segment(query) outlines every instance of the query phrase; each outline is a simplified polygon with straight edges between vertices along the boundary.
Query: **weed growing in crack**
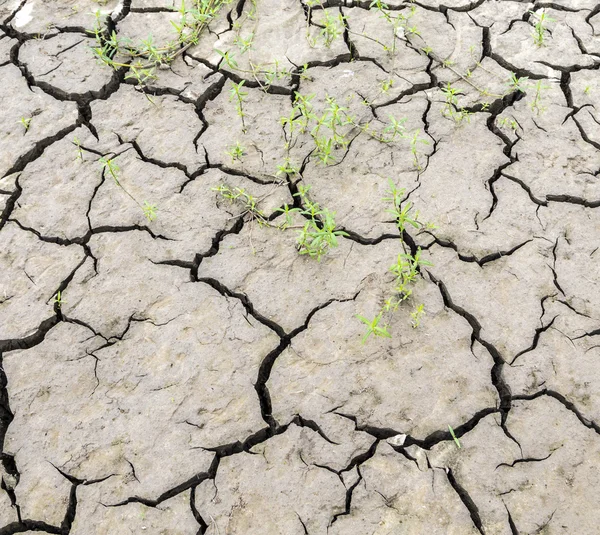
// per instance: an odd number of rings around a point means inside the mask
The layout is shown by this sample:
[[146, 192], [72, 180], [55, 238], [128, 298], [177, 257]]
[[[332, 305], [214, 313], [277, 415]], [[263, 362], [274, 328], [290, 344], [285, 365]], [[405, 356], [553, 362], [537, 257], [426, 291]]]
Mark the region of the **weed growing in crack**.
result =
[[236, 202], [242, 205], [243, 209], [242, 213], [238, 217], [249, 214], [251, 218], [257, 221], [261, 225], [271, 226], [265, 214], [258, 206], [260, 200], [242, 188], [238, 187], [232, 187], [222, 184], [211, 189], [216, 192], [224, 199], [228, 200], [233, 203]]
[[103, 16], [100, 11], [95, 11], [95, 24], [93, 28], [86, 31], [95, 38], [96, 46], [92, 47], [92, 51], [100, 62], [115, 69], [124, 68], [128, 70], [127, 78], [133, 78], [142, 86], [156, 78], [156, 69], [161, 65], [168, 64], [182, 54], [191, 46], [198, 43], [201, 34], [215, 17], [223, 6], [229, 4], [232, 0], [193, 0], [189, 2], [181, 2], [181, 8], [173, 10], [181, 15], [178, 22], [173, 21], [172, 25], [176, 33], [176, 38], [160, 46], [154, 44], [151, 37], [140, 41], [137, 45], [128, 39], [120, 39], [114, 31], [108, 34]]
[[325, 9], [321, 0], [308, 0], [307, 4], [308, 10], [308, 20], [312, 19], [312, 14], [314, 6], [319, 6], [323, 13], [323, 18], [320, 24], [315, 24], [320, 30], [317, 38], [312, 38], [310, 30], [310, 23], [307, 23], [306, 34], [307, 41], [311, 47], [315, 47], [318, 43], [320, 39], [326, 48], [330, 48], [334, 41], [343, 34], [345, 17], [340, 13], [336, 16], [332, 14], [326, 9]]
[[[397, 44], [400, 39], [404, 39], [407, 34], [412, 35], [421, 35], [416, 26], [408, 26], [409, 21], [416, 11], [416, 6], [412, 6], [407, 16], [402, 13], [394, 14], [389, 10], [389, 6], [380, 0], [373, 0], [368, 7], [379, 12], [382, 19], [388, 23], [388, 27], [391, 31], [391, 44], [382, 42], [375, 38], [369, 36], [364, 33], [360, 34], [356, 34], [366, 38], [382, 46], [385, 52], [391, 56], [395, 55], [397, 51]], [[349, 32], [354, 34], [356, 32]]]
[[461, 449], [461, 445], [459, 440], [456, 435], [453, 429], [449, 424], [448, 427], [448, 428], [451, 435], [455, 443], [459, 449]]
[[120, 169], [116, 162], [115, 163], [114, 158], [109, 158], [101, 157], [99, 160], [103, 173], [108, 173], [118, 187], [122, 189], [138, 206], [148, 221], [151, 222], [156, 219], [157, 206], [155, 204], [151, 204], [146, 201], [142, 204], [123, 186], [119, 177]]
[[[271, 223], [266, 215], [259, 207], [259, 203], [284, 182], [278, 182], [271, 191], [261, 198], [255, 197], [242, 188], [222, 185], [213, 188], [222, 198], [242, 205], [243, 211], [235, 217], [239, 217], [248, 214], [262, 226], [272, 227], [281, 230], [298, 229], [297, 243], [296, 247], [300, 255], [306, 255], [319, 261], [330, 249], [338, 246], [338, 237], [347, 235], [347, 233], [336, 229], [335, 214], [311, 200], [308, 194], [310, 186], [299, 185], [298, 191], [295, 195], [300, 198], [302, 208], [290, 208], [287, 204], [275, 211], [284, 215], [284, 222], [278, 225]], [[307, 221], [301, 226], [293, 225], [293, 219], [294, 213], [305, 217]]]
[[278, 165], [277, 168], [276, 176], [286, 175], [292, 177], [297, 175], [301, 172], [299, 166], [288, 157], [286, 157], [283, 162], [283, 163]]
[[533, 25], [533, 32], [532, 34], [534, 42], [538, 47], [544, 46], [546, 34], [551, 34], [546, 25], [548, 23], [555, 22], [555, 19], [550, 18], [546, 13], [544, 9], [540, 9], [538, 12], [530, 11], [528, 12], [534, 17], [535, 21]]
[[225, 153], [231, 157], [232, 164], [237, 160], [241, 162], [244, 155], [246, 155], [245, 148], [237, 141], [234, 145], [230, 146]]
[[[413, 212], [412, 203], [405, 201], [405, 190], [397, 188], [390, 178], [388, 194], [383, 200], [392, 204], [392, 208], [386, 210], [386, 212], [392, 214], [399, 231], [403, 250], [398, 256], [395, 264], [389, 267], [389, 271], [395, 278], [392, 294], [385, 299], [383, 305], [372, 321], [362, 316], [357, 316], [360, 321], [366, 325], [367, 331], [362, 339], [363, 344], [371, 335], [379, 337], [391, 337], [389, 330], [389, 319], [403, 303], [411, 298], [413, 293], [413, 287], [423, 267], [433, 265], [428, 261], [422, 258], [422, 252], [419, 247], [413, 255], [406, 246], [404, 239], [407, 226], [419, 229], [425, 226], [432, 228], [430, 224], [425, 225], [419, 221], [419, 212]], [[410, 314], [412, 327], [417, 328], [420, 324], [421, 320], [425, 313], [424, 304], [415, 304], [414, 311]]]
[[242, 80], [237, 84], [233, 84], [230, 90], [230, 101], [235, 102], [236, 111], [241, 120], [243, 133], [247, 132], [244, 116], [245, 118], [245, 114], [243, 108], [243, 104], [244, 100], [248, 93], [242, 90], [246, 80]]
[[298, 210], [300, 214], [308, 218], [308, 220], [298, 234], [297, 243], [297, 248], [300, 255], [307, 255], [320, 261], [321, 257], [328, 252], [329, 249], [338, 246], [337, 238], [340, 236], [347, 236], [348, 234], [342, 231], [336, 230], [335, 213], [323, 208], [317, 203], [312, 201], [308, 194], [310, 187], [299, 185], [298, 191], [295, 195], [300, 198], [303, 208]]
[[513, 117], [513, 119], [506, 117], [502, 117], [504, 118], [498, 118], [498, 124], [500, 127], [504, 127], [509, 128], [514, 131], [516, 131], [518, 127], [518, 123], [517, 122]]
[[67, 302], [62, 299], [62, 293], [59, 289], [57, 292], [53, 301], [58, 309], [61, 309], [62, 305], [66, 303]]
[[77, 137], [74, 137], [72, 142], [76, 147], [77, 151], [77, 155], [75, 159], [76, 160], [81, 160], [83, 163], [83, 150], [80, 141]]
[[234, 40], [234, 43], [238, 48], [243, 55], [245, 53], [252, 49], [254, 37], [254, 33], [251, 33], [245, 38], [238, 34]]
[[510, 92], [518, 91], [524, 94], [526, 90], [525, 83], [528, 79], [528, 77], [521, 77], [519, 78], [516, 74], [511, 72], [510, 77], [508, 81], [509, 91]]
[[[215, 48], [214, 51], [219, 54], [222, 58], [219, 68], [223, 68], [224, 65], [235, 71], [245, 75], [250, 75], [258, 84], [263, 91], [267, 92], [274, 82], [287, 78], [298, 77], [301, 81], [310, 78], [304, 73], [308, 68], [307, 63], [300, 68], [288, 69], [281, 69], [277, 60], [272, 63], [261, 65], [257, 65], [249, 60], [250, 69], [246, 69], [239, 67], [234, 55], [230, 50], [224, 51]], [[263, 80], [259, 79], [262, 75]]]
[[24, 128], [26, 134], [29, 130], [31, 124], [32, 118], [21, 117], [17, 122], [17, 123], [22, 125]]
[[469, 123], [471, 113], [463, 108], [457, 108], [458, 100], [457, 95], [459, 94], [459, 90], [453, 87], [449, 81], [446, 86], [441, 89], [445, 97], [445, 105], [442, 111], [444, 117], [453, 119], [456, 123], [460, 124], [465, 120]]

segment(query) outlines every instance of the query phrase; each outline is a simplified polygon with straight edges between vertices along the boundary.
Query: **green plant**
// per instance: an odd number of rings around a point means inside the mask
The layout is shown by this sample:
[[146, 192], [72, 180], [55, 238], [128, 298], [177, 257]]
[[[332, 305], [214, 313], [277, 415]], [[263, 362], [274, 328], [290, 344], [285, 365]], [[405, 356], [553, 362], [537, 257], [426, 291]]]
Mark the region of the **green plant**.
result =
[[412, 319], [412, 326], [413, 328], [417, 328], [420, 324], [421, 318], [426, 314], [424, 309], [424, 305], [422, 304], [418, 304], [420, 305], [417, 305], [414, 311], [410, 314]]
[[144, 215], [150, 222], [151, 222], [155, 220], [157, 216], [156, 211], [157, 213], [157, 207], [155, 204], [151, 204], [146, 201], [145, 200], [142, 207]]
[[368, 338], [372, 335], [376, 336], [381, 337], [391, 338], [391, 334], [389, 333], [387, 325], [379, 326], [382, 318], [383, 312], [380, 312], [373, 320], [369, 320], [361, 315], [356, 316], [359, 320], [365, 324], [367, 328], [367, 331], [362, 338], [361, 342], [364, 344]]
[[337, 16], [332, 15], [329, 11], [325, 9], [322, 24], [323, 26], [320, 33], [320, 36], [324, 41], [325, 46], [329, 48], [335, 39], [343, 33], [344, 17], [340, 12]]
[[79, 159], [79, 160], [83, 161], [83, 150], [80, 142], [78, 138], [76, 137], [75, 136], [72, 143], [76, 146], [77, 150], [77, 155], [75, 159]]
[[453, 119], [456, 123], [460, 123], [464, 120], [470, 121], [470, 115], [472, 114], [463, 108], [457, 108], [458, 100], [457, 96], [460, 92], [448, 82], [446, 86], [441, 88], [441, 90], [445, 97], [445, 105], [442, 111], [442, 116]]
[[534, 97], [530, 105], [531, 110], [536, 112], [537, 116], [544, 112], [547, 108], [541, 104], [542, 100], [543, 92], [549, 88], [549, 86], [543, 85], [543, 80], [538, 80], [534, 87], [535, 91]]
[[448, 427], [448, 428], [451, 435], [455, 443], [460, 450], [461, 446], [459, 439], [457, 438], [455, 433], [453, 429], [449, 424]]
[[150, 37], [141, 41], [137, 44], [128, 39], [119, 39], [115, 31], [108, 33], [103, 14], [99, 11], [95, 11], [95, 24], [93, 28], [86, 31], [94, 37], [96, 42], [92, 50], [99, 61], [115, 69], [123, 68], [129, 71], [126, 77], [136, 79], [141, 86], [156, 77], [156, 70], [158, 66], [171, 63], [174, 59], [181, 55], [191, 46], [198, 43], [201, 34], [208, 25], [216, 16], [221, 8], [232, 0], [181, 0], [181, 8], [173, 10], [179, 14], [179, 21], [172, 21], [172, 25], [176, 33], [176, 38], [161, 45], [155, 45]]
[[300, 184], [297, 191], [294, 195], [300, 198], [303, 208], [298, 210], [300, 214], [308, 218], [308, 220], [299, 232], [297, 240], [297, 248], [300, 255], [307, 255], [320, 261], [321, 257], [328, 252], [329, 249], [338, 246], [337, 237], [349, 235], [343, 231], [336, 230], [335, 213], [323, 208], [317, 203], [311, 200], [308, 194], [310, 186], [304, 186]]
[[244, 54], [252, 48], [254, 37], [254, 33], [251, 33], [245, 38], [238, 34], [234, 40], [234, 44], [239, 48], [241, 53]]
[[514, 131], [516, 131], [518, 127], [518, 123], [517, 122], [513, 117], [513, 119], [506, 117], [502, 117], [504, 118], [499, 118], [498, 121], [499, 126], [503, 127], [507, 127], [513, 130]]
[[509, 89], [511, 91], [518, 91], [524, 93], [526, 89], [524, 84], [528, 79], [528, 77], [517, 77], [516, 73], [512, 73], [508, 81]]
[[341, 12], [334, 16], [329, 10], [325, 9], [321, 0], [308, 0], [306, 3], [308, 10], [306, 34], [306, 39], [311, 47], [316, 46], [318, 39], [311, 36], [309, 21], [312, 19], [313, 9], [317, 5], [320, 7], [323, 14], [321, 22], [317, 26], [321, 28], [318, 37], [322, 40], [324, 45], [329, 48], [334, 41], [344, 32], [345, 18]]
[[225, 153], [230, 156], [233, 164], [237, 160], [241, 162], [244, 155], [246, 155], [245, 148], [237, 141], [234, 145], [230, 146]]
[[260, 200], [244, 189], [239, 187], [232, 187], [222, 184], [211, 189], [212, 191], [216, 191], [221, 197], [228, 200], [233, 203], [236, 202], [242, 205], [243, 210], [238, 217], [246, 214], [250, 214], [251, 218], [255, 220], [261, 225], [272, 226], [264, 213], [258, 206]]
[[535, 44], [539, 47], [544, 46], [545, 37], [547, 33], [550, 33], [546, 25], [546, 24], [551, 22], [555, 22], [555, 19], [550, 18], [546, 13], [544, 9], [540, 9], [537, 13], [533, 11], [528, 12], [536, 19], [533, 26], [534, 30], [532, 34]]
[[53, 301], [58, 309], [61, 309], [62, 305], [67, 302], [62, 299], [62, 292], [59, 290], [58, 290], [55, 297]]
[[230, 90], [230, 100], [235, 102], [236, 111], [238, 115], [241, 119], [242, 125], [242, 130], [245, 134], [247, 131], [245, 121], [245, 114], [243, 108], [243, 104], [244, 100], [248, 93], [243, 91], [242, 89], [245, 83], [245, 80], [241, 80], [238, 84], [233, 84]]
[[[384, 319], [395, 313], [402, 303], [410, 299], [413, 293], [412, 287], [416, 281], [423, 267], [433, 265], [428, 261], [422, 258], [422, 252], [419, 247], [413, 254], [407, 249], [404, 239], [407, 224], [418, 230], [424, 226], [431, 228], [429, 224], [425, 225], [419, 221], [419, 212], [413, 212], [412, 204], [405, 201], [405, 190], [396, 186], [390, 178], [389, 183], [390, 188], [383, 200], [392, 204], [392, 208], [385, 210], [394, 216], [394, 221], [400, 232], [401, 243], [404, 252], [397, 255], [396, 263], [389, 267], [389, 272], [394, 275], [393, 293], [385, 298], [380, 310], [373, 320], [369, 320], [361, 316], [358, 317], [367, 327], [367, 332], [363, 338], [363, 342], [371, 335], [389, 337], [388, 322]], [[423, 304], [417, 304], [411, 314], [411, 322], [413, 329], [418, 327], [425, 312]]]
[[397, 120], [391, 115], [389, 115], [390, 124], [384, 129], [384, 133], [391, 135], [391, 138], [386, 140], [388, 142], [394, 141], [398, 137], [402, 138], [406, 137], [404, 123], [408, 119], [404, 118]]
[[32, 118], [28, 118], [22, 117], [16, 122], [23, 125], [26, 133], [29, 129], [31, 124]]
[[418, 149], [419, 144], [423, 144], [428, 145], [429, 141], [423, 138], [420, 138], [419, 135], [420, 131], [418, 129], [413, 135], [410, 140], [410, 144], [411, 152], [413, 160], [413, 166], [419, 171], [423, 170], [421, 165], [419, 157], [420, 153]]

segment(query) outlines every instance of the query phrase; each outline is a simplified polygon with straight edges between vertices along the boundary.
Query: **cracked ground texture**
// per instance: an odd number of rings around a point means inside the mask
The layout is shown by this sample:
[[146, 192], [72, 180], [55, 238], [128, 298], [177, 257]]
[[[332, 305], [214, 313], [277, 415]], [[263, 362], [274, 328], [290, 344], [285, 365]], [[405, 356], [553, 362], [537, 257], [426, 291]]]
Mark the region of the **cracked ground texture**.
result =
[[[110, 68], [92, 56], [94, 11], [120, 38], [170, 40], [179, 0], [0, 0], [0, 535], [41, 532], [54, 534], [409, 535], [591, 535], [600, 533], [600, 111], [600, 5], [597, 0], [522, 1], [518, 0], [387, 0], [387, 13], [411, 20], [397, 31], [393, 54], [380, 45], [392, 35], [370, 0], [238, 0], [227, 3], [198, 40], [142, 88], [127, 76], [127, 67]], [[312, 95], [314, 109], [323, 109], [329, 96], [344, 104], [356, 121], [329, 166], [321, 163], [308, 135], [292, 144], [280, 119], [293, 113], [295, 94]], [[365, 330], [356, 315], [376, 316], [390, 287], [389, 267], [405, 246], [427, 259], [412, 290], [426, 312], [418, 328], [411, 328], [411, 308], [403, 303], [390, 322], [392, 337], [361, 340]], [[299, 186], [310, 185], [312, 199], [336, 214], [336, 228], [346, 233], [321, 261], [298, 255], [295, 230], [277, 230], [283, 205], [300, 207]], [[436, 225], [399, 231], [383, 200], [391, 177], [424, 219]], [[256, 197], [271, 227], [214, 191], [223, 184], [244, 189]], [[390, 116], [404, 119], [405, 140], [386, 144], [367, 133], [385, 128]], [[290, 74], [268, 81], [251, 68], [275, 61]], [[551, 18], [542, 47], [531, 36], [541, 12]], [[119, 163], [121, 189], [100, 164], [103, 156]], [[229, 94], [243, 80], [244, 125]], [[450, 109], [466, 115], [457, 121], [449, 117], [444, 87], [458, 90]], [[156, 220], [147, 220], [136, 199], [152, 201], [158, 208]], [[299, 164], [298, 173], [276, 173], [286, 155]], [[335, 19], [339, 35], [324, 44], [322, 30]], [[235, 39], [252, 34], [252, 49], [240, 54]], [[237, 50], [237, 64], [228, 64], [218, 51]], [[245, 149], [241, 159], [225, 154], [238, 141]], [[512, 74], [524, 80], [522, 90], [506, 85]], [[407, 140], [420, 135], [416, 159]]]

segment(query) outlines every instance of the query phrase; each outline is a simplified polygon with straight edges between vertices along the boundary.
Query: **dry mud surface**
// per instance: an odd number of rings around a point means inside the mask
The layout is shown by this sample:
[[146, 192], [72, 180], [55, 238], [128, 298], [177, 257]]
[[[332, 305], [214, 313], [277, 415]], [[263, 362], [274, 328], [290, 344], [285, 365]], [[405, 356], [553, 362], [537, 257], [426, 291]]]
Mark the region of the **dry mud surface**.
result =
[[[370, 1], [330, 0], [311, 9], [300, 0], [241, 0], [226, 5], [199, 40], [143, 89], [121, 69], [103, 65], [91, 54], [93, 10], [101, 8], [119, 37], [170, 39], [173, 1], [0, 0], [0, 444], [1, 448], [0, 535], [40, 532], [66, 535], [121, 534], [443, 535], [592, 534], [600, 533], [600, 179], [600, 4], [595, 0], [556, 0], [549, 2], [443, 0], [387, 1], [391, 15], [410, 14], [410, 26], [398, 31], [394, 54], [380, 46], [393, 35]], [[322, 110], [326, 94], [347, 107], [359, 123], [381, 133], [391, 117], [404, 118], [405, 137], [391, 144], [379, 141], [358, 126], [347, 129], [348, 145], [336, 148], [328, 165], [320, 163], [307, 135], [289, 149], [300, 173], [277, 174], [288, 135], [279, 118], [291, 115], [296, 92], [315, 95], [313, 105]], [[296, 251], [296, 232], [262, 225], [238, 204], [225, 201], [212, 189], [222, 184], [252, 192], [273, 225], [282, 221], [278, 206], [299, 206], [298, 186], [309, 184], [312, 199], [335, 214], [336, 228], [348, 232], [319, 262]], [[433, 264], [422, 267], [412, 295], [389, 320], [391, 336], [361, 340], [365, 330], [357, 315], [374, 317], [390, 289], [389, 271], [404, 243]], [[434, 228], [408, 226], [403, 240], [384, 200], [390, 177]], [[249, 67], [275, 61], [292, 74], [268, 83]], [[551, 18], [543, 45], [536, 46], [531, 32], [542, 9]], [[232, 86], [244, 80], [244, 129], [230, 96]], [[327, 47], [321, 33], [327, 19], [344, 16], [340, 32]], [[124, 192], [100, 165], [100, 157], [115, 158]], [[156, 204], [158, 217], [150, 222], [131, 197]], [[425, 305], [420, 327], [411, 328], [411, 301]], [[253, 33], [252, 49], [242, 55], [234, 40]], [[236, 51], [237, 67], [228, 66], [215, 49]], [[449, 114], [443, 87], [458, 89]], [[239, 160], [225, 153], [238, 141], [245, 148]], [[523, 79], [523, 92], [507, 85], [511, 73]], [[420, 135], [415, 163], [409, 140]], [[543, 88], [536, 109], [536, 83]]]

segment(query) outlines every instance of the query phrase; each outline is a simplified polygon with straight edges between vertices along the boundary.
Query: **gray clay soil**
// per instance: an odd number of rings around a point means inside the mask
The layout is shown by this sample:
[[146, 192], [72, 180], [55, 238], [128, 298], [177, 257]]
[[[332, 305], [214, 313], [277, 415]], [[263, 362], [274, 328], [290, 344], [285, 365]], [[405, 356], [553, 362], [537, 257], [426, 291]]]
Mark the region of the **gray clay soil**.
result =
[[[534, 535], [600, 534], [600, 111], [600, 5], [597, 0], [563, 0], [529, 3], [518, 0], [388, 0], [387, 13], [411, 21], [397, 31], [393, 53], [380, 46], [391, 35], [382, 14], [366, 0], [243, 0], [226, 4], [199, 40], [143, 87], [127, 76], [127, 68], [103, 65], [92, 53], [95, 9], [120, 38], [168, 40], [173, 32], [174, 0], [0, 0], [0, 533], [224, 535]], [[381, 133], [391, 117], [406, 119], [399, 142], [384, 143], [356, 125], [327, 166], [320, 162], [308, 135], [287, 149], [282, 117], [291, 115], [296, 92], [314, 96], [313, 105], [322, 110], [326, 95], [344, 105], [359, 123]], [[336, 228], [348, 232], [320, 261], [297, 253], [297, 232], [260, 224], [257, 217], [213, 190], [222, 184], [252, 193], [274, 226], [283, 219], [276, 208], [298, 205], [297, 187], [310, 184], [312, 199], [335, 214]], [[390, 289], [390, 268], [405, 243], [427, 259], [409, 298], [388, 321], [391, 338], [371, 337], [363, 344], [364, 326], [356, 316], [375, 317]], [[384, 200], [391, 178], [431, 227], [407, 227], [403, 240]], [[269, 81], [250, 70], [276, 61], [291, 74]], [[233, 86], [244, 80], [244, 129], [230, 96]], [[117, 162], [122, 190], [101, 166], [101, 156]], [[543, 13], [550, 18], [541, 45], [534, 42], [535, 23]], [[156, 219], [149, 221], [131, 197], [157, 205]], [[297, 173], [276, 174], [287, 153], [300, 167]], [[412, 302], [425, 305], [419, 327], [412, 328]], [[323, 38], [328, 19], [340, 26], [329, 44]], [[245, 54], [235, 45], [240, 36], [254, 40]], [[229, 65], [217, 51], [236, 51], [236, 65]], [[244, 149], [240, 159], [226, 154], [237, 141]], [[458, 92], [449, 109], [446, 103], [448, 82]], [[511, 73], [522, 79], [523, 91], [509, 87]], [[416, 163], [408, 139], [420, 135]]]

